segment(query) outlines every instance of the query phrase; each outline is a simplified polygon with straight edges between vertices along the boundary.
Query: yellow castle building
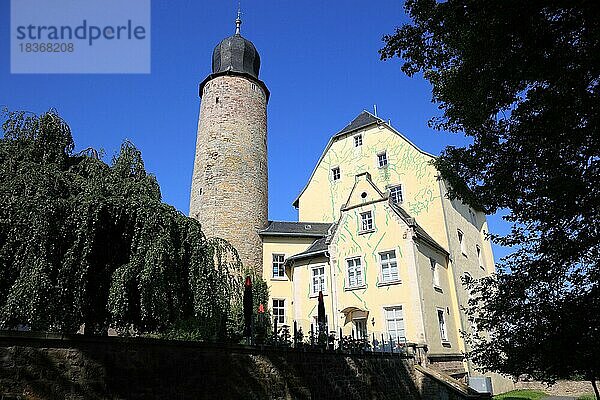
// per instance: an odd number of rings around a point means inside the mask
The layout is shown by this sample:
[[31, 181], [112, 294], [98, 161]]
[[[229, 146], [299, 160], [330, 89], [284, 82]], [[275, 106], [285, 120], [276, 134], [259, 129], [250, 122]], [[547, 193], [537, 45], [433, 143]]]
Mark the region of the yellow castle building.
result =
[[363, 110], [348, 126], [332, 136], [305, 187], [293, 204], [299, 211], [299, 222], [270, 221], [259, 233], [263, 244], [263, 277], [269, 283], [271, 310], [279, 325], [296, 323], [306, 333], [316, 326], [318, 292], [323, 292], [329, 330], [358, 338], [384, 338], [398, 346], [408, 342], [422, 348], [430, 363], [458, 378], [465, 376], [470, 367], [462, 361], [466, 346], [459, 332], [473, 329], [461, 307], [467, 304], [469, 294], [463, 285], [463, 277], [480, 278], [494, 272], [494, 264], [485, 215], [461, 202], [447, 199], [445, 186], [431, 162], [435, 157], [418, 148], [388, 123]]
[[328, 331], [347, 336], [379, 340], [383, 349], [387, 342], [388, 349], [410, 345], [422, 361], [457, 378], [480, 376], [463, 358], [467, 346], [460, 332], [471, 332], [473, 328], [463, 310], [470, 297], [463, 284], [464, 278], [480, 278], [494, 273], [494, 262], [485, 215], [461, 202], [448, 200], [446, 185], [431, 162], [435, 157], [419, 149], [387, 122], [365, 110], [339, 132], [333, 134], [305, 186], [293, 203], [298, 210], [299, 222], [268, 221], [267, 121], [268, 87], [259, 77], [261, 59], [254, 45], [241, 35], [239, 15], [234, 35], [224, 39], [214, 48], [211, 72], [199, 85], [201, 103], [190, 202], [190, 216], [199, 220], [207, 236], [220, 236], [233, 244], [245, 266], [262, 274], [270, 289], [269, 309], [279, 326], [296, 324], [307, 335], [316, 325], [318, 294], [323, 293]]

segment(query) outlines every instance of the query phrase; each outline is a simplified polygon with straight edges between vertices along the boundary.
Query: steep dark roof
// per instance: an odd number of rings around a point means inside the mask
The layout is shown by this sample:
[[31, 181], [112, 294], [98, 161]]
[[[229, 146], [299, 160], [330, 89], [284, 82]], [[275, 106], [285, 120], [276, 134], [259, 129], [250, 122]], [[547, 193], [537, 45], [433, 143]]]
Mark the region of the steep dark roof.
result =
[[340, 131], [333, 136], [336, 137], [344, 134], [376, 123], [383, 122], [382, 120], [378, 118], [366, 111], [362, 111], [356, 118]]
[[222, 40], [215, 48], [213, 52], [212, 67], [213, 74], [229, 71], [247, 74], [256, 79], [259, 77], [260, 63], [260, 57], [253, 43], [243, 37], [239, 33]]
[[286, 261], [288, 265], [293, 261], [300, 259], [311, 257], [323, 254], [327, 251], [328, 247], [327, 238], [323, 237], [318, 239], [312, 244], [304, 251], [295, 255], [288, 257]]
[[259, 235], [264, 236], [293, 236], [316, 237], [323, 237], [327, 235], [328, 231], [332, 224], [328, 223], [302, 222], [280, 221], [269, 221], [268, 226], [265, 228], [259, 231]]
[[214, 48], [212, 59], [212, 72], [199, 86], [199, 95], [202, 97], [204, 86], [212, 79], [218, 76], [227, 75], [241, 76], [249, 79], [255, 82], [262, 87], [265, 93], [267, 102], [270, 96], [270, 92], [264, 83], [259, 79], [260, 63], [260, 56], [253, 43], [237, 33], [224, 39]]
[[449, 255], [448, 251], [442, 246], [438, 243], [417, 223], [415, 219], [408, 214], [402, 207], [390, 201], [390, 204], [392, 208], [407, 224], [413, 228], [417, 237], [427, 243], [434, 248], [440, 251], [446, 255]]

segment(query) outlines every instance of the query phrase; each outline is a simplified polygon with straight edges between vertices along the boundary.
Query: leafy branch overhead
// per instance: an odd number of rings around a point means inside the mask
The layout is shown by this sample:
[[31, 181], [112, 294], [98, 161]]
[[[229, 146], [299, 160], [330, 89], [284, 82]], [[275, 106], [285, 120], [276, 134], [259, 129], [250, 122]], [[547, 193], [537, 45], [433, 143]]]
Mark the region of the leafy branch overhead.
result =
[[74, 332], [85, 322], [86, 333], [102, 334], [111, 326], [122, 332], [163, 332], [191, 320], [202, 321], [201, 338], [235, 336], [241, 333], [236, 321], [240, 319], [243, 269], [235, 250], [225, 240], [205, 238], [199, 223], [161, 201], [160, 189], [155, 177], [146, 172], [140, 151], [130, 142], [124, 142], [119, 152], [108, 166], [93, 149], [76, 154], [70, 128], [53, 110], [40, 116], [19, 112], [5, 113], [4, 136], [0, 141], [0, 325], [4, 328], [26, 325], [35, 330]]
[[584, 0], [559, 1], [406, 0], [405, 7], [411, 21], [384, 38], [385, 46], [379, 51], [382, 59], [403, 58], [402, 70], [410, 76], [420, 73], [432, 84], [432, 99], [443, 113], [429, 121], [434, 128], [463, 133], [472, 139], [472, 144], [463, 148], [448, 147], [434, 163], [451, 187], [449, 195], [492, 213], [508, 209], [507, 220], [514, 224], [509, 235], [494, 238], [501, 245], [514, 246], [515, 252], [501, 263], [498, 275], [470, 286], [477, 294], [469, 310], [479, 329], [490, 332], [490, 336], [473, 338], [471, 356], [481, 367], [515, 375], [524, 374], [550, 381], [576, 372], [593, 381], [600, 376], [600, 229], [600, 32], [600, 2]]

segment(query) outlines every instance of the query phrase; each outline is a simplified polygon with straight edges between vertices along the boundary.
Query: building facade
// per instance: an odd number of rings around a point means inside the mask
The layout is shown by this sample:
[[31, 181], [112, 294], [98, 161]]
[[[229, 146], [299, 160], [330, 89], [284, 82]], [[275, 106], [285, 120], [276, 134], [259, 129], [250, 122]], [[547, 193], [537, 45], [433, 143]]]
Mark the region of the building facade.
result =
[[293, 204], [298, 208], [299, 222], [272, 222], [260, 233], [263, 243], [263, 277], [270, 283], [271, 307], [279, 323], [290, 324], [295, 320], [305, 333], [314, 325], [318, 292], [323, 291], [329, 330], [348, 336], [391, 339], [398, 345], [410, 343], [422, 348], [431, 364], [458, 378], [464, 377], [473, 368], [463, 361], [463, 353], [468, 350], [460, 332], [470, 332], [472, 327], [462, 308], [467, 304], [469, 295], [463, 284], [465, 278], [480, 278], [494, 272], [494, 262], [484, 214], [458, 201], [447, 199], [445, 185], [432, 164], [433, 156], [422, 151], [386, 122], [363, 110], [348, 126], [332, 136], [305, 187]]
[[245, 266], [257, 270], [269, 284], [270, 296], [268, 307], [280, 326], [296, 322], [306, 335], [316, 324], [318, 295], [323, 292], [328, 330], [346, 336], [381, 339], [391, 347], [409, 345], [418, 348], [429, 364], [457, 378], [479, 375], [464, 359], [463, 354], [469, 350], [461, 335], [474, 329], [463, 309], [470, 297], [463, 283], [465, 279], [477, 279], [494, 273], [494, 263], [485, 214], [458, 201], [447, 199], [446, 185], [431, 162], [435, 157], [419, 149], [387, 122], [365, 111], [332, 136], [304, 188], [292, 204], [298, 209], [298, 221], [268, 221], [266, 115], [269, 91], [259, 78], [260, 58], [253, 44], [241, 36], [238, 17], [235, 35], [221, 41], [213, 53], [212, 73], [200, 84], [201, 103], [190, 205], [190, 216], [199, 220], [206, 235], [225, 238], [237, 249]]

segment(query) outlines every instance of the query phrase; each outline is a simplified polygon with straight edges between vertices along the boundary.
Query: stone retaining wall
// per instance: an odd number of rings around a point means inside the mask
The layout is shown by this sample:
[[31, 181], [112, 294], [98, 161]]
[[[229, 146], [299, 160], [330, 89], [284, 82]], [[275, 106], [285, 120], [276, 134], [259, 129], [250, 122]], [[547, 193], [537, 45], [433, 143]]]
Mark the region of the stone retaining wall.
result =
[[[281, 349], [260, 349], [247, 347], [131, 338], [44, 337], [23, 335], [0, 336], [0, 398], [41, 399], [220, 399], [388, 399], [421, 400], [421, 394], [436, 392], [432, 378], [416, 380], [412, 359], [406, 357], [370, 354], [349, 355], [314, 351], [288, 351]], [[472, 398], [450, 387], [453, 400]]]
[[515, 387], [517, 389], [538, 390], [554, 396], [572, 396], [576, 397], [583, 394], [593, 394], [594, 391], [590, 381], [579, 381], [559, 380], [554, 385], [550, 386], [544, 383], [535, 381], [516, 382]]

